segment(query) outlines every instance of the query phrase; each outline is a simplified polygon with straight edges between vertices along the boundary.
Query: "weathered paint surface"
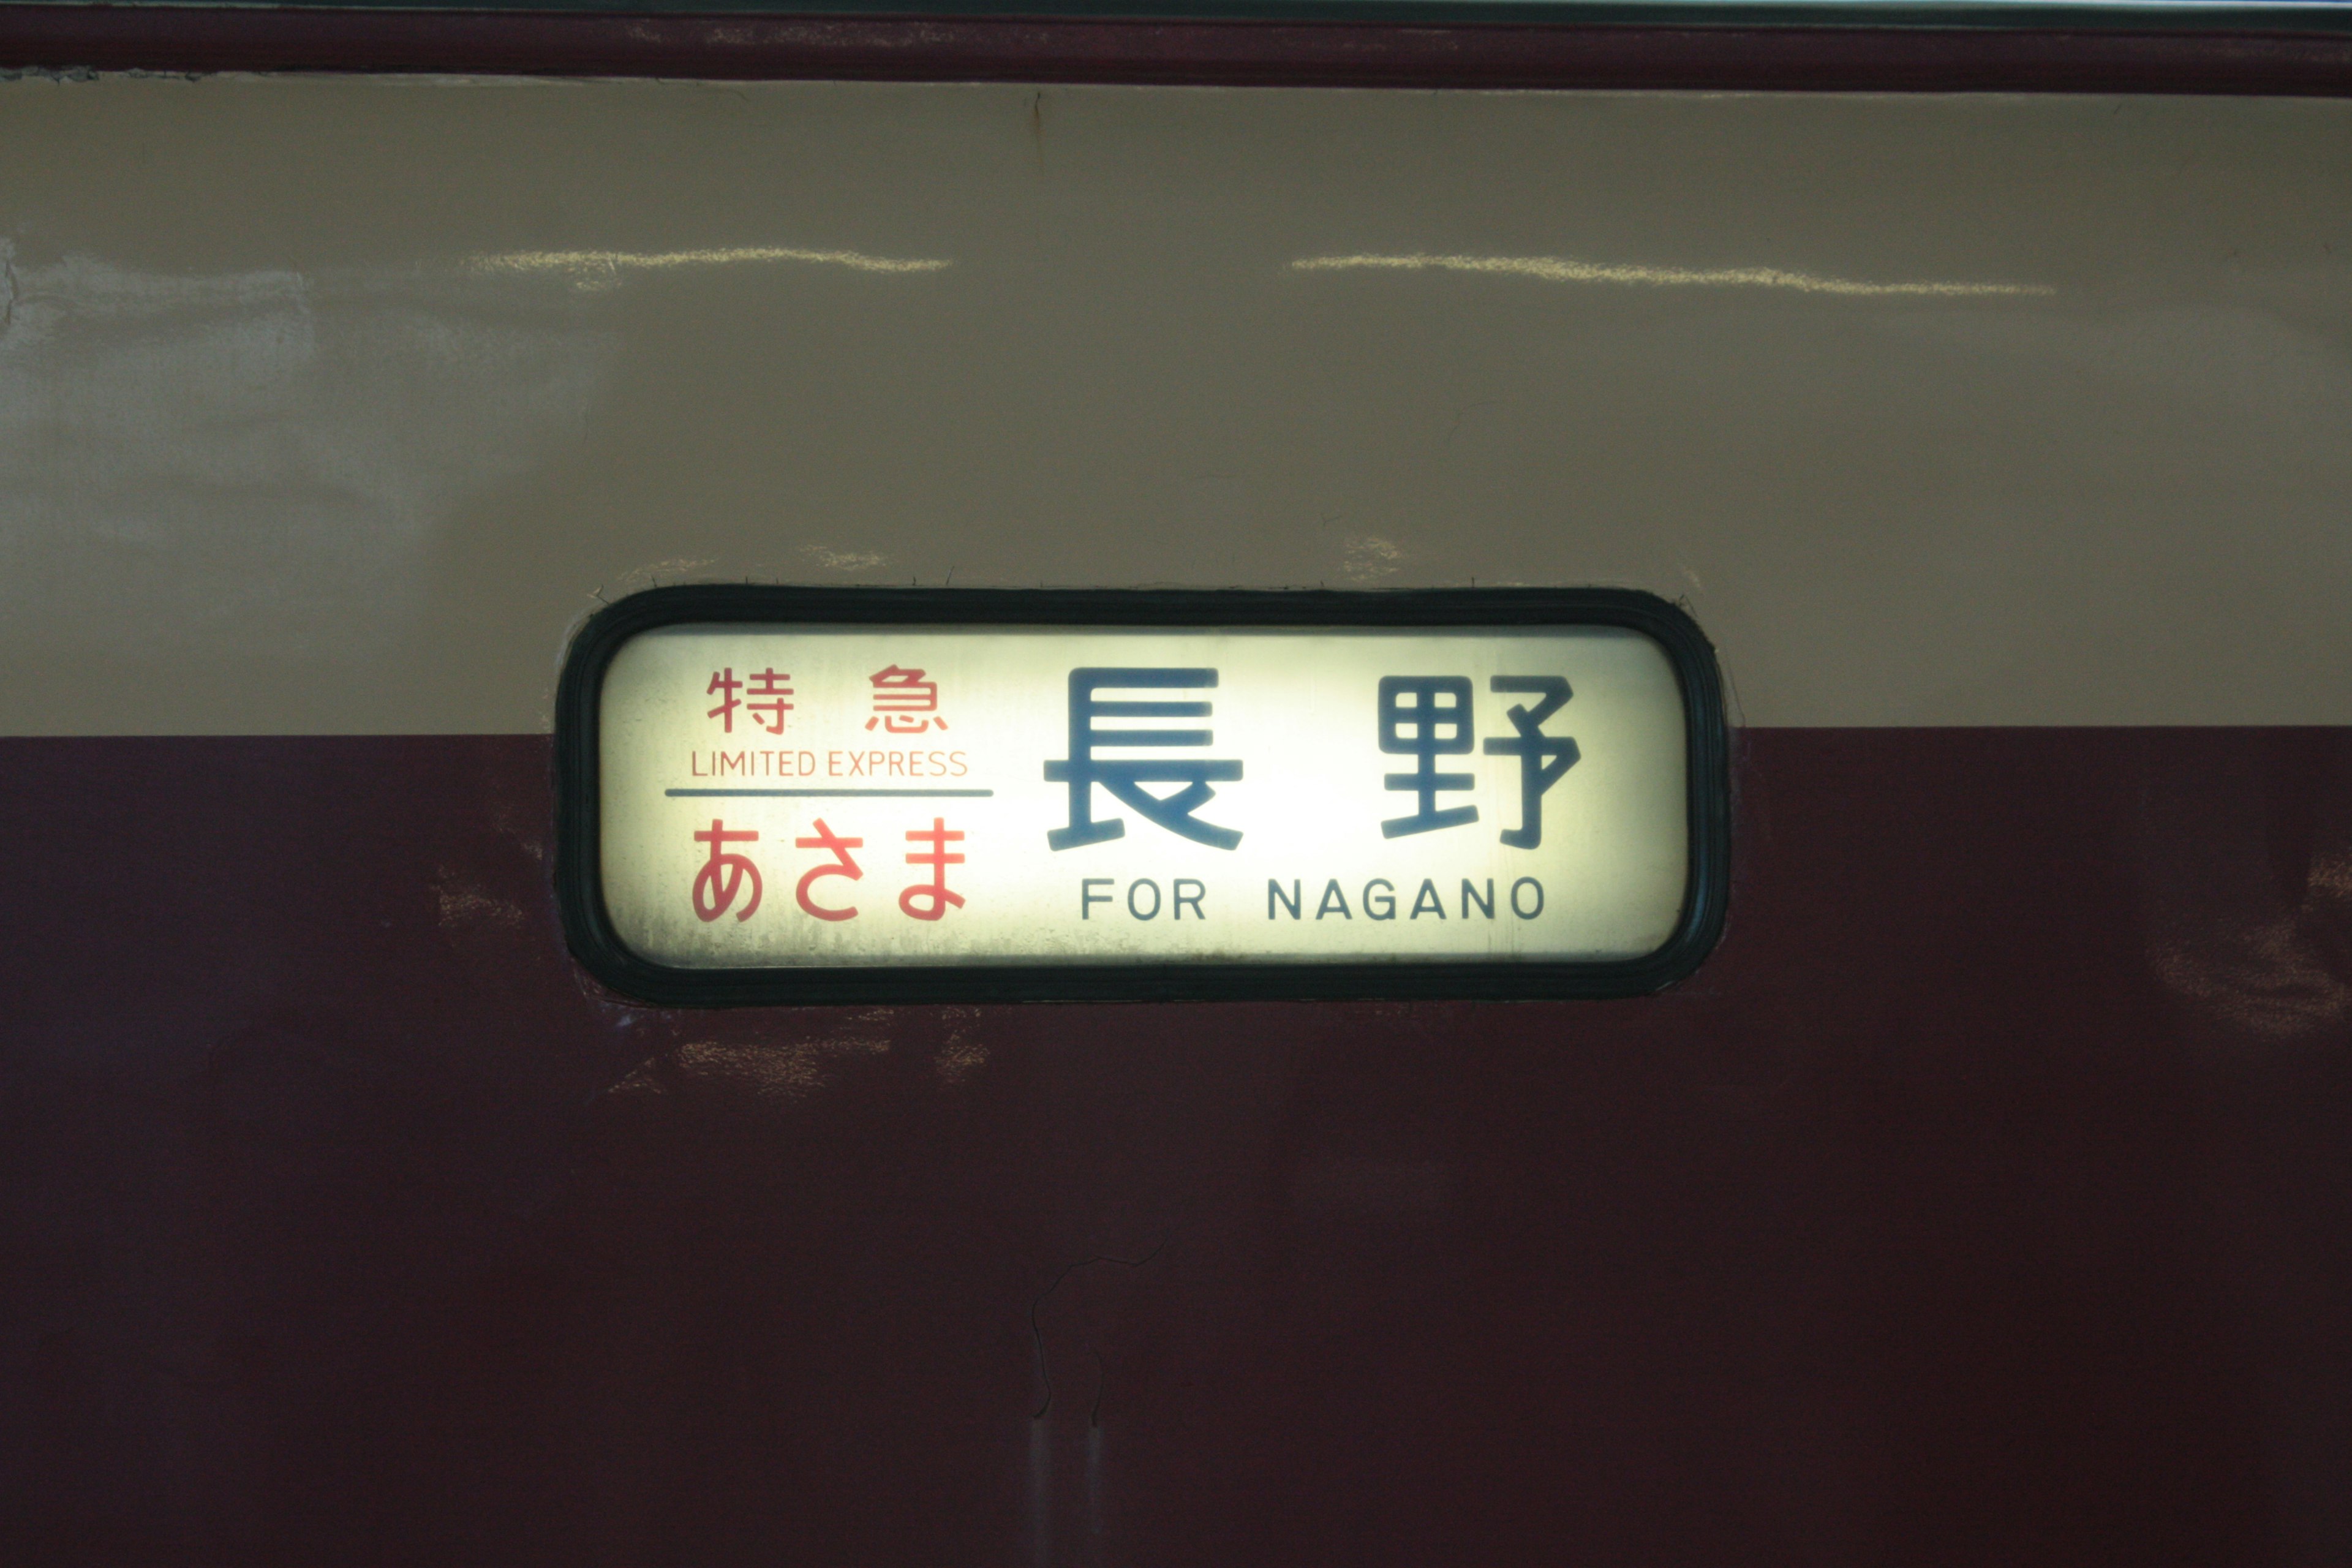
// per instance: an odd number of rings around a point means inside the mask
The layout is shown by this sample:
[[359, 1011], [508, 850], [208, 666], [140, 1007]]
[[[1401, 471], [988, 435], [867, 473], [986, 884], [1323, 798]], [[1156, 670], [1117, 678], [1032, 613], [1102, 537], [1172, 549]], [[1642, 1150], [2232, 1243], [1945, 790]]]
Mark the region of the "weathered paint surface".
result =
[[[2344, 504], [2352, 456], [2352, 110], [2342, 104], [114, 79], [0, 84], [0, 1559], [99, 1563], [2342, 1562], [2352, 1541], [2352, 655]], [[548, 702], [565, 631], [599, 595], [688, 576], [941, 582], [1633, 583], [1688, 599], [1741, 699], [1731, 923], [1688, 984], [1638, 1002], [1535, 1005], [1217, 1005], [660, 1013], [595, 992], [562, 952], [551, 898]]]
[[0, 866], [12, 925], [10, 1077], [1, 1131], [11, 1542], [87, 1561], [1142, 1562], [1678, 1560], [2326, 1561], [2347, 1539], [2352, 1090], [2352, 741], [2342, 731], [1761, 731], [1746, 738], [1734, 924], [1697, 979], [1660, 998], [1586, 1005], [1093, 1006], [694, 1015], [638, 1011], [590, 992], [562, 952], [547, 880], [546, 744], [541, 738], [19, 741], [0, 747], [0, 792], [22, 840]]
[[421, 733], [541, 730], [562, 639], [602, 595], [692, 578], [1119, 586], [1622, 583], [1686, 600], [1722, 648], [1743, 720], [1754, 723], [2352, 723], [2352, 532], [2341, 525], [2352, 479], [2352, 100], [1772, 97], [218, 79], [0, 83], [0, 231], [13, 301], [0, 352], [2, 733]]

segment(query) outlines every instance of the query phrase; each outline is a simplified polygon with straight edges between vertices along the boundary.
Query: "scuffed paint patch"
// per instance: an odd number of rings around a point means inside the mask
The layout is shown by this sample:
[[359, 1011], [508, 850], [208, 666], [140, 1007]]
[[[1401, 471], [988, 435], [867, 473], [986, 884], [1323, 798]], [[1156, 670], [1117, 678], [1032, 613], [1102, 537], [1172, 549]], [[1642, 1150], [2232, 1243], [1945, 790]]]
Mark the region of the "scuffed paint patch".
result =
[[[484, 492], [536, 470], [577, 442], [605, 377], [615, 341], [609, 326], [561, 303], [534, 305], [491, 283], [396, 270], [319, 275], [281, 268], [195, 276], [146, 271], [81, 254], [28, 267], [12, 246], [6, 254], [6, 311], [0, 335], [0, 609], [19, 638], [65, 656], [89, 649], [111, 660], [143, 661], [224, 635], [277, 658], [357, 667], [393, 644], [417, 613], [433, 545]], [[58, 583], [105, 583], [102, 598], [53, 593]]]
[[1380, 536], [1365, 535], [1350, 537], [1346, 541], [1343, 574], [1350, 582], [1368, 584], [1395, 574], [1406, 552], [1396, 542]]
[[821, 543], [803, 545], [803, 552], [815, 564], [829, 571], [846, 572], [863, 572], [887, 565], [887, 556], [874, 552], [839, 549]]

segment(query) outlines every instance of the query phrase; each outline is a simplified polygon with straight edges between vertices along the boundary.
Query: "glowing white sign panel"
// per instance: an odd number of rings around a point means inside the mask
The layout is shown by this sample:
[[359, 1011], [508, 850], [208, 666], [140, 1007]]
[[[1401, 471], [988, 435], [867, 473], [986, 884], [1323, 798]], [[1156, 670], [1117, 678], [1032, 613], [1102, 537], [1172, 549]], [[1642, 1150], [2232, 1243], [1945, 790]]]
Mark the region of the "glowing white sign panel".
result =
[[1658, 638], [1633, 626], [974, 626], [729, 620], [655, 624], [615, 644], [594, 694], [594, 860], [609, 937], [634, 963], [672, 973], [1185, 965], [1608, 964], [1656, 955], [1684, 930], [1693, 882], [1692, 725], [1684, 672]]

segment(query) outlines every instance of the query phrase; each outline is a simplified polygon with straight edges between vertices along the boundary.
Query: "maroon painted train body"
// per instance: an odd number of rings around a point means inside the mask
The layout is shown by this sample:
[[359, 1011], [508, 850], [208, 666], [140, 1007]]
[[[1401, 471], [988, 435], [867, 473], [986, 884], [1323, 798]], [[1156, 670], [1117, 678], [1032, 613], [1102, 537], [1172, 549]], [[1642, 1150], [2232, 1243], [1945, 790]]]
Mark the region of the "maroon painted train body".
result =
[[[2341, 1563], [2352, 1550], [2352, 108], [2332, 36], [1764, 34], [1751, 57], [1703, 32], [761, 22], [81, 13], [23, 7], [0, 17], [24, 63], [226, 75], [29, 74], [0, 84], [0, 1562], [143, 1563]], [[654, 1005], [593, 977], [559, 912], [557, 680], [591, 612], [651, 585], [743, 582], [971, 588], [1637, 586], [1679, 603], [1711, 643], [1727, 691], [1728, 920], [1686, 979], [1616, 998]]]

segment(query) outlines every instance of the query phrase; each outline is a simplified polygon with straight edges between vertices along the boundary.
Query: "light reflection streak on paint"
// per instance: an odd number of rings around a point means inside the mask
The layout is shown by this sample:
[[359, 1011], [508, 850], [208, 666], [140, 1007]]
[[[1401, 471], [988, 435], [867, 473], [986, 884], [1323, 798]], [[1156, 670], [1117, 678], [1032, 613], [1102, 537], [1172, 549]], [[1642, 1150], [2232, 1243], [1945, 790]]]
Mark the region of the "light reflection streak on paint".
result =
[[929, 273], [952, 266], [951, 260], [938, 258], [896, 258], [852, 251], [780, 247], [735, 247], [646, 253], [612, 250], [548, 250], [507, 252], [474, 256], [465, 265], [477, 273], [563, 274], [583, 283], [611, 282], [627, 272], [665, 270], [682, 268], [785, 262], [838, 266], [858, 271], [885, 274]]
[[1596, 263], [1555, 257], [1490, 257], [1453, 254], [1362, 255], [1303, 258], [1289, 264], [1297, 271], [1385, 270], [1435, 270], [1521, 276], [1547, 281], [1654, 287], [1771, 288], [1811, 293], [1853, 297], [1931, 297], [1939, 298], [2053, 296], [2057, 290], [2050, 285], [1948, 281], [1873, 283], [1774, 268], [1698, 268]]

